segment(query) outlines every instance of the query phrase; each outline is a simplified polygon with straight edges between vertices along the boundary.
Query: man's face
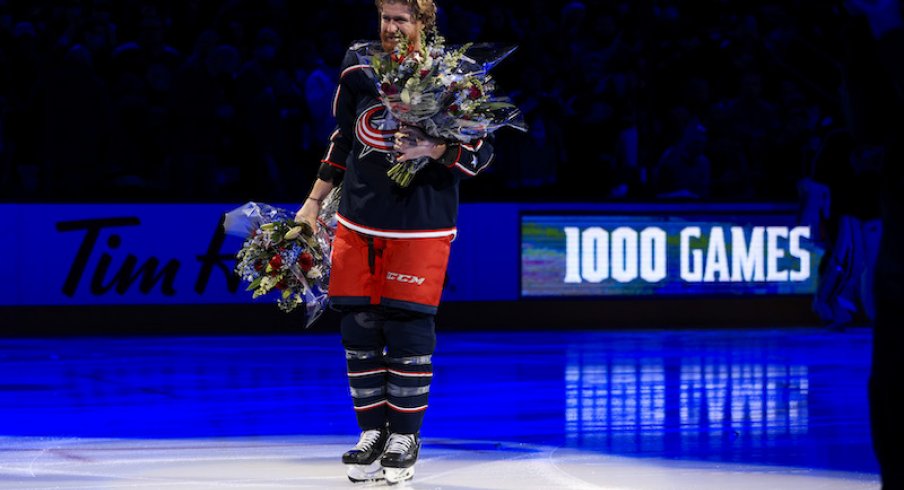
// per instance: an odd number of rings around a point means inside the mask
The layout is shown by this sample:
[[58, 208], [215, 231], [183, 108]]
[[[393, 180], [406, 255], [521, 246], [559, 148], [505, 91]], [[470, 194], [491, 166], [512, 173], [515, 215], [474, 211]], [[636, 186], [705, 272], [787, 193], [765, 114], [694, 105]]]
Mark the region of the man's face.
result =
[[380, 36], [383, 49], [387, 52], [391, 52], [395, 47], [400, 36], [406, 36], [414, 45], [419, 45], [420, 41], [420, 32], [423, 27], [423, 23], [417, 20], [409, 7], [402, 3], [392, 2], [384, 2], [380, 14]]

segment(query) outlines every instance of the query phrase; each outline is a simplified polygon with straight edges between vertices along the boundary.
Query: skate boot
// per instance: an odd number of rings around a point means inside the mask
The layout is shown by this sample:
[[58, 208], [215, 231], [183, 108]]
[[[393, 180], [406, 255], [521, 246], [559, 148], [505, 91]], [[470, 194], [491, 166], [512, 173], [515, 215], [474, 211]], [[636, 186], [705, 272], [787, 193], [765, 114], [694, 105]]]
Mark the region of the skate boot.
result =
[[420, 440], [418, 434], [400, 434], [394, 433], [389, 435], [385, 450], [381, 458], [380, 463], [382, 465], [386, 482], [391, 485], [410, 480], [414, 474], [414, 466], [417, 460], [420, 447]]
[[358, 442], [352, 449], [343, 454], [342, 461], [347, 467], [347, 477], [354, 483], [360, 483], [379, 480], [383, 480], [383, 470], [379, 460], [385, 446], [387, 435], [385, 429], [373, 429], [362, 432]]

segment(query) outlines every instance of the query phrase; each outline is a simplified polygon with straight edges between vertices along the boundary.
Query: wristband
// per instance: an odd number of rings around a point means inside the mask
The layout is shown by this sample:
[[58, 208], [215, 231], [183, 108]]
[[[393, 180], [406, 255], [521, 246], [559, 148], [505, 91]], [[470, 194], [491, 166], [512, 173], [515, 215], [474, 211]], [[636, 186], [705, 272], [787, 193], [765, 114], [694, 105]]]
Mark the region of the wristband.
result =
[[439, 159], [435, 160], [447, 167], [450, 167], [456, 163], [460, 157], [462, 149], [461, 145], [456, 143], [457, 144], [447, 144], [446, 150], [442, 156]]

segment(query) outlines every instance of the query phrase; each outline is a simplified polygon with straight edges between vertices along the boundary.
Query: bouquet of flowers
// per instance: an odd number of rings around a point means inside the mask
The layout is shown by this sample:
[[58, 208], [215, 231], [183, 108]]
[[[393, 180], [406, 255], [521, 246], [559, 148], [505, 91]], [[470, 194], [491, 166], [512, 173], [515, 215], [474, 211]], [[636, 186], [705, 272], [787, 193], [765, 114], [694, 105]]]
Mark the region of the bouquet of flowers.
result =
[[294, 212], [261, 203], [250, 202], [226, 214], [224, 221], [225, 233], [245, 238], [245, 242], [236, 256], [238, 261], [234, 271], [248, 284], [247, 291], [253, 291], [253, 299], [277, 291], [277, 304], [281, 310], [289, 312], [304, 304], [307, 314], [306, 327], [310, 326], [322, 313], [327, 303], [327, 294], [330, 272], [330, 250], [336, 227], [335, 216], [339, 196], [337, 187], [325, 201], [318, 220], [320, 227], [316, 232], [306, 223], [300, 224], [294, 222]]
[[[510, 126], [523, 131], [527, 129], [521, 112], [508, 98], [493, 95], [495, 84], [488, 71], [514, 51], [515, 47], [500, 47], [486, 43], [465, 45], [447, 48], [442, 37], [437, 34], [418, 48], [402, 36], [392, 53], [374, 52], [368, 54], [362, 63], [369, 64], [374, 68], [379, 94], [389, 113], [400, 123], [421, 128], [430, 136], [467, 143], [483, 137], [504, 126]], [[402, 187], [409, 185], [414, 175], [430, 160], [426, 157], [412, 161], [398, 162], [388, 171], [388, 175]], [[427, 39], [423, 32], [420, 39]]]

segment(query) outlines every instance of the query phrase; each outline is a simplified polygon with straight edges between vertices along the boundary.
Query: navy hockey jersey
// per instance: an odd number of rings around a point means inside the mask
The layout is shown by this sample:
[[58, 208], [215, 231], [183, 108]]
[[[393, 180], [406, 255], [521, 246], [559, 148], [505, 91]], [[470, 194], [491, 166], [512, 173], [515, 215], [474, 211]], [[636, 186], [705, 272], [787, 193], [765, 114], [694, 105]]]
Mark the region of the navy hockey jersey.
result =
[[379, 42], [362, 42], [351, 45], [343, 62], [339, 85], [334, 98], [333, 111], [337, 124], [319, 171], [319, 178], [337, 184], [342, 183], [343, 191], [337, 219], [350, 229], [367, 234], [389, 238], [423, 238], [455, 235], [458, 206], [458, 187], [460, 180], [475, 176], [493, 160], [493, 147], [487, 139], [479, 139], [468, 143], [447, 142], [447, 150], [438, 161], [431, 161], [418, 172], [408, 187], [401, 188], [386, 175], [392, 165], [391, 156], [394, 134], [399, 127], [380, 102], [374, 70], [361, 60], [369, 53], [379, 49]]

